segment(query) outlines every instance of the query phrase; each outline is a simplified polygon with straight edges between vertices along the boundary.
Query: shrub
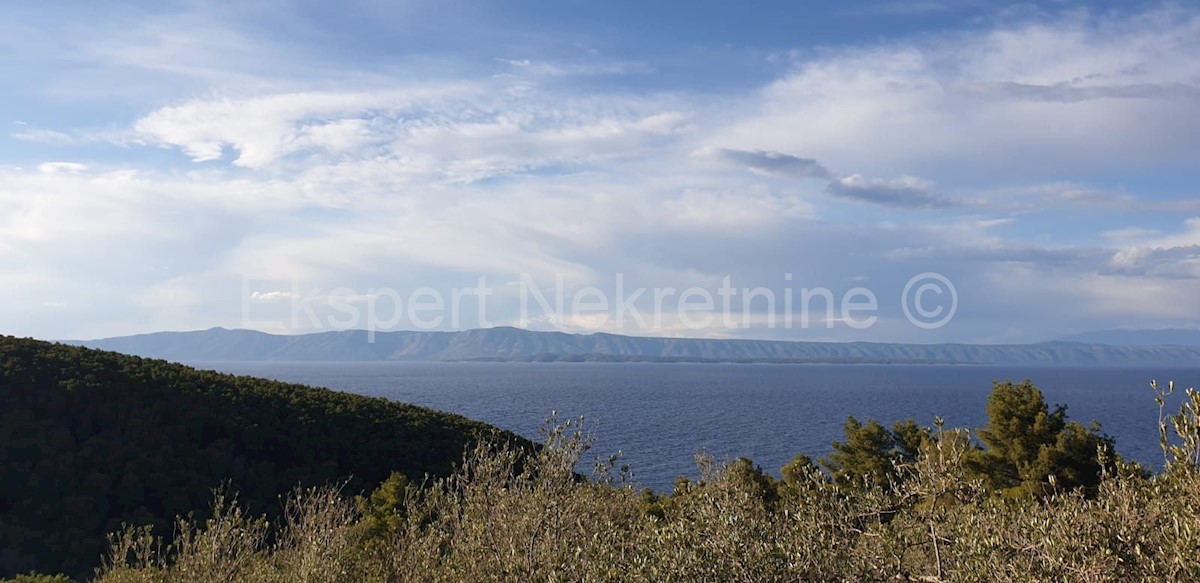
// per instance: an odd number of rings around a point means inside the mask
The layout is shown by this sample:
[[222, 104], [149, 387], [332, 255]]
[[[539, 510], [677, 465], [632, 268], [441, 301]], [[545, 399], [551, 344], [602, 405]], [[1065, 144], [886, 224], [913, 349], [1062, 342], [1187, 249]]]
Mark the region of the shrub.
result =
[[[1002, 407], [1020, 422], [990, 425], [985, 450], [974, 443], [970, 431], [933, 425], [912, 454], [893, 459], [888, 483], [838, 480], [821, 472], [808, 458], [798, 456], [778, 480], [743, 458], [722, 465], [707, 457], [698, 457], [699, 479], [679, 481], [670, 495], [635, 490], [616, 470], [615, 460], [602, 460], [590, 480], [574, 473], [591, 442], [579, 421], [549, 428], [545, 447], [529, 455], [505, 445], [479, 444], [468, 452], [454, 475], [415, 486], [394, 475], [369, 496], [346, 501], [335, 487], [295, 490], [287, 502], [284, 522], [272, 526], [239, 510], [232, 498], [218, 492], [210, 520], [180, 521], [176, 541], [165, 546], [145, 529], [129, 529], [113, 539], [111, 556], [99, 578], [103, 582], [235, 580], [244, 581], [779, 581], [812, 580], [1021, 581], [1164, 581], [1200, 579], [1200, 513], [1200, 479], [1182, 431], [1198, 426], [1197, 409], [1186, 404], [1178, 415], [1164, 417], [1180, 454], [1164, 472], [1153, 477], [1109, 454], [1101, 440], [1095, 463], [1099, 473], [1094, 485], [1072, 474], [1096, 432], [1079, 429], [1036, 404], [1038, 395], [1018, 385], [1019, 407]], [[994, 485], [1023, 484], [1039, 465], [1054, 478], [1035, 496], [999, 496]], [[1007, 484], [978, 471], [979, 455], [993, 454], [1015, 471]], [[1025, 439], [1019, 428], [1032, 427], [1037, 438]]]

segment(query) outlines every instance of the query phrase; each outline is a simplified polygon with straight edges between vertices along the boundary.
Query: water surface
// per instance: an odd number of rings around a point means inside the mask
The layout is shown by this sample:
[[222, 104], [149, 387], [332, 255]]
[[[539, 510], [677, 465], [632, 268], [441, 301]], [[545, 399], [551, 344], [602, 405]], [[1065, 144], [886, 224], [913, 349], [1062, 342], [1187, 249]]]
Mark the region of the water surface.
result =
[[668, 490], [676, 475], [695, 476], [694, 454], [703, 450], [721, 459], [746, 456], [774, 474], [798, 452], [817, 457], [828, 454], [848, 415], [888, 422], [909, 418], [931, 425], [936, 414], [946, 420], [947, 427], [979, 427], [986, 419], [986, 399], [994, 380], [1032, 378], [1051, 403], [1066, 403], [1071, 419], [1101, 422], [1105, 432], [1117, 437], [1117, 449], [1126, 456], [1151, 464], [1161, 463], [1156, 427], [1158, 411], [1148, 386], [1149, 379], [1175, 379], [1185, 386], [1200, 386], [1200, 368], [1151, 369], [1099, 367], [904, 365], [778, 365], [642, 363], [295, 363], [205, 362], [195, 366], [324, 387], [400, 401], [464, 415], [536, 439], [545, 420], [555, 411], [562, 417], [584, 416], [596, 431], [596, 446], [592, 453], [604, 457], [621, 450], [640, 484]]

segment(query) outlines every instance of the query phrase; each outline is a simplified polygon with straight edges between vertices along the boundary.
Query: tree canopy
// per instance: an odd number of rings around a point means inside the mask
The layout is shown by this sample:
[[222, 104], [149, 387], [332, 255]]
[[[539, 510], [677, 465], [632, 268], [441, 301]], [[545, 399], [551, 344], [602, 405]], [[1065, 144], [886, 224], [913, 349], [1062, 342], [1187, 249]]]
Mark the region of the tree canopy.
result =
[[[1056, 491], [1083, 488], [1089, 492], [1099, 484], [1103, 471], [1114, 467], [1117, 459], [1112, 438], [1101, 433], [1098, 423], [1087, 426], [1067, 419], [1065, 405], [1048, 406], [1041, 391], [1029, 379], [1019, 383], [995, 382], [987, 404], [988, 422], [975, 433], [979, 442], [967, 453], [966, 464], [972, 477], [982, 480], [988, 489], [1006, 496], [1046, 495]], [[844, 426], [845, 441], [832, 443], [833, 452], [819, 463], [842, 485], [890, 488], [896, 480], [903, 478], [902, 465], [912, 465], [937, 436], [929, 429], [920, 427], [912, 420], [896, 423], [889, 429], [872, 419], [864, 423], [851, 416]], [[1110, 453], [1107, 462], [1097, 454], [1101, 451]]]
[[890, 430], [874, 420], [869, 420], [864, 424], [851, 415], [844, 426], [845, 442], [832, 442], [833, 451], [829, 456], [820, 460], [820, 465], [829, 471], [835, 481], [844, 485], [877, 485], [887, 488], [897, 476], [898, 465], [915, 462], [923, 443], [930, 438], [930, 430], [920, 427], [911, 419], [901, 422], [896, 422]]
[[525, 440], [463, 417], [365, 396], [200, 370], [166, 362], [11, 337], [0, 339], [0, 578], [34, 570], [82, 576], [92, 572], [106, 547], [105, 534], [121, 529], [122, 523], [154, 525], [159, 533], [169, 535], [174, 517], [208, 507], [214, 488], [226, 485], [252, 513], [278, 514], [281, 497], [296, 487], [340, 483], [351, 494], [372, 489], [396, 471], [417, 483], [428, 475], [448, 475], [467, 447], [484, 438], [529, 445]]
[[1019, 383], [1008, 381], [995, 383], [987, 404], [988, 422], [977, 434], [985, 447], [969, 458], [970, 466], [985, 480], [990, 488], [1008, 495], [1044, 495], [1060, 489], [1093, 488], [1099, 484], [1103, 469], [1099, 449], [1114, 452], [1114, 440], [1100, 433], [1100, 426], [1093, 422], [1090, 427], [1066, 419], [1066, 407], [1062, 405], [1048, 406], [1040, 390], [1028, 380]]

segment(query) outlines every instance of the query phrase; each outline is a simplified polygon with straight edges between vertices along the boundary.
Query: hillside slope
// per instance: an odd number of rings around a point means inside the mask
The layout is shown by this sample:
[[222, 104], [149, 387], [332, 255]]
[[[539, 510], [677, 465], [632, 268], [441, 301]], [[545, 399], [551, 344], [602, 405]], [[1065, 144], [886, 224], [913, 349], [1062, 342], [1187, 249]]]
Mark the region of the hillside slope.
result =
[[396, 469], [418, 481], [424, 474], [447, 475], [469, 444], [479, 439], [524, 440], [468, 419], [408, 405], [327, 390], [196, 370], [182, 365], [57, 344], [0, 336], [0, 527], [0, 577], [30, 570], [86, 575], [97, 564], [104, 546], [104, 535], [126, 524], [154, 524], [160, 534], [170, 535], [171, 518], [209, 506], [213, 488], [227, 482], [253, 512], [278, 512], [280, 496], [299, 484], [312, 485], [348, 480], [347, 494], [374, 486]]
[[914, 344], [851, 342], [815, 342], [637, 337], [604, 333], [582, 334], [532, 331], [506, 327], [449, 332], [376, 332], [372, 340], [366, 331], [340, 331], [287, 336], [244, 330], [213, 329], [190, 332], [171, 332], [74, 342], [84, 346], [150, 357], [189, 361], [364, 361], [389, 360], [436, 361], [469, 360], [568, 360], [572, 357], [590, 357], [602, 360], [765, 362], [915, 362], [997, 364], [1023, 363], [1157, 365], [1200, 363], [1200, 346], [1119, 346], [1065, 342], [1052, 342], [1022, 345]]

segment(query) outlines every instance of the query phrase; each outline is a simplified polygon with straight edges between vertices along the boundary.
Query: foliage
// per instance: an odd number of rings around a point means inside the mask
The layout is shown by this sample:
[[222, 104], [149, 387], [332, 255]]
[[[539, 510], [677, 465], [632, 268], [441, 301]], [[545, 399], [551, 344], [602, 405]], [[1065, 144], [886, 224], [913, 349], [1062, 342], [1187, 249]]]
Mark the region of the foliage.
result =
[[[1179, 413], [1172, 415], [1165, 414], [1165, 400], [1175, 389], [1174, 382], [1168, 383], [1167, 387], [1160, 389], [1156, 381], [1151, 381], [1150, 386], [1155, 395], [1155, 400], [1159, 407], [1159, 422], [1160, 444], [1163, 451], [1165, 464], [1169, 467], [1200, 469], [1200, 393], [1191, 387], [1185, 391], [1185, 397]], [[1168, 428], [1172, 428], [1177, 439], [1172, 442]]]
[[[1114, 441], [1101, 433], [1097, 423], [1087, 427], [1066, 418], [1066, 406], [1058, 405], [1051, 410], [1039, 389], [1027, 380], [1018, 384], [1010, 381], [995, 383], [987, 405], [988, 423], [976, 433], [981, 446], [964, 449], [964, 458], [969, 478], [982, 480], [986, 488], [1002, 496], [1015, 498], [1044, 495], [1081, 488], [1088, 494], [1094, 494], [1104, 471], [1114, 471], [1120, 459], [1114, 452]], [[914, 463], [937, 439], [929, 429], [919, 427], [912, 419], [894, 424], [890, 430], [872, 419], [864, 423], [851, 416], [844, 426], [845, 441], [832, 443], [834, 452], [819, 462], [839, 484], [850, 487], [891, 489], [898, 486], [897, 482], [908, 477], [903, 468]], [[1103, 459], [1097, 455], [1100, 450], [1108, 453]], [[1191, 430], [1180, 425], [1179, 431], [1186, 433]]]
[[571, 471], [589, 448], [589, 440], [579, 424], [566, 424], [551, 432], [546, 447], [522, 465], [512, 449], [482, 444], [467, 454], [457, 473], [417, 488], [395, 477], [370, 496], [351, 504], [331, 489], [296, 491], [290, 504], [299, 518], [284, 523], [276, 545], [264, 545], [257, 522], [218, 498], [213, 521], [192, 524], [184, 539], [209, 543], [164, 545], [140, 530], [125, 531], [100, 579], [104, 583], [207, 580], [282, 581], [784, 581], [807, 580], [1013, 581], [1151, 581], [1196, 580], [1200, 573], [1195, 557], [1200, 548], [1200, 473], [1180, 465], [1152, 478], [1131, 471], [1106, 472], [1093, 495], [1061, 488], [1040, 497], [999, 498], [973, 473], [969, 459], [979, 451], [968, 431], [934, 427], [911, 463], [899, 464], [891, 488], [838, 483], [801, 458], [792, 464], [786, 481], [776, 480], [745, 459], [723, 464], [699, 457], [699, 480], [681, 480], [669, 497], [639, 492], [612, 474], [612, 463], [601, 463], [591, 480], [581, 480]]
[[82, 577], [91, 573], [106, 548], [105, 534], [120, 529], [123, 523], [153, 526], [157, 534], [170, 534], [174, 518], [206, 506], [214, 488], [227, 483], [247, 511], [281, 517], [280, 498], [294, 488], [343, 483], [349, 493], [368, 491], [395, 471], [418, 482], [427, 474], [448, 476], [465, 448], [481, 439], [511, 440], [524, 446], [528, 442], [458, 416], [345, 393], [198, 370], [171, 363], [30, 340], [0, 337], [0, 528], [0, 578], [33, 569]]
[[915, 462], [923, 443], [930, 437], [928, 431], [919, 427], [912, 419], [895, 423], [891, 431], [872, 419], [864, 425], [851, 415], [844, 426], [845, 442], [833, 442], [833, 453], [819, 461], [820, 465], [830, 471], [834, 480], [843, 485], [874, 486], [889, 487], [896, 479], [898, 466]]
[[[989, 403], [989, 421], [982, 430], [922, 428], [910, 421], [888, 427], [851, 419], [824, 472], [806, 456], [798, 456], [775, 478], [746, 458], [724, 463], [698, 456], [698, 480], [679, 479], [670, 495], [635, 489], [615, 457], [597, 461], [590, 480], [575, 473], [592, 442], [580, 420], [549, 425], [541, 449], [511, 440], [472, 439], [452, 471], [428, 477], [406, 471], [399, 456], [380, 462], [371, 493], [318, 463], [300, 468], [322, 478], [293, 488], [274, 517], [263, 513], [254, 485], [234, 470], [227, 484], [205, 492], [210, 510], [174, 520], [169, 529], [147, 525], [116, 528], [97, 579], [104, 583], [243, 581], [255, 582], [460, 581], [779, 581], [811, 580], [1008, 581], [1167, 581], [1200, 579], [1200, 476], [1195, 457], [1200, 438], [1200, 399], [1192, 391], [1177, 415], [1161, 414], [1166, 470], [1152, 477], [1112, 453], [1112, 440], [1065, 418], [1065, 407], [1048, 408], [1036, 387], [1027, 382], [997, 384]], [[362, 407], [431, 416], [426, 429], [457, 420], [376, 400], [345, 399], [319, 391], [194, 371], [165, 363], [86, 352], [52, 356], [65, 347], [16, 342], [4, 351], [5, 392], [26, 385], [25, 416], [45, 423], [47, 402], [58, 408], [96, 393], [87, 410], [105, 411], [99, 396], [122, 403], [121, 414], [160, 433], [171, 427], [138, 410], [162, 400], [218, 396], [280, 415], [291, 406], [334, 439], [337, 431], [355, 431], [346, 411]], [[5, 410], [5, 461], [52, 450], [61, 460], [96, 447], [86, 440], [73, 449], [25, 451], [19, 448], [41, 434], [52, 442], [54, 433], [20, 433]], [[301, 423], [284, 426], [264, 416], [225, 405], [220, 413], [289, 432], [298, 444], [315, 444]], [[172, 408], [184, 428], [198, 415], [204, 423], [219, 423], [196, 409]], [[210, 408], [226, 400], [171, 403]], [[121, 422], [94, 412], [101, 428]], [[29, 347], [37, 357], [11, 358], [11, 353]], [[213, 435], [244, 435], [216, 424]], [[255, 450], [237, 442], [249, 465]], [[283, 400], [273, 411], [267, 394]], [[399, 472], [381, 471], [388, 463], [401, 467]], [[0, 482], [10, 489], [18, 473]]]
[[1102, 473], [1114, 467], [1103, 467], [1097, 451], [1113, 452], [1114, 444], [1112, 438], [1100, 434], [1100, 427], [1095, 423], [1088, 427], [1066, 419], [1066, 406], [1056, 405], [1051, 412], [1042, 394], [1028, 379], [1018, 384], [1010, 382], [996, 383], [988, 400], [988, 424], [977, 433], [985, 448], [971, 456], [971, 466], [976, 474], [985, 479], [989, 488], [1010, 496], [1041, 495], [1082, 487], [1092, 492], [1099, 484]]
[[19, 574], [11, 578], [0, 579], [0, 583], [72, 583], [71, 579], [65, 575], [45, 575], [30, 572], [26, 574]]

